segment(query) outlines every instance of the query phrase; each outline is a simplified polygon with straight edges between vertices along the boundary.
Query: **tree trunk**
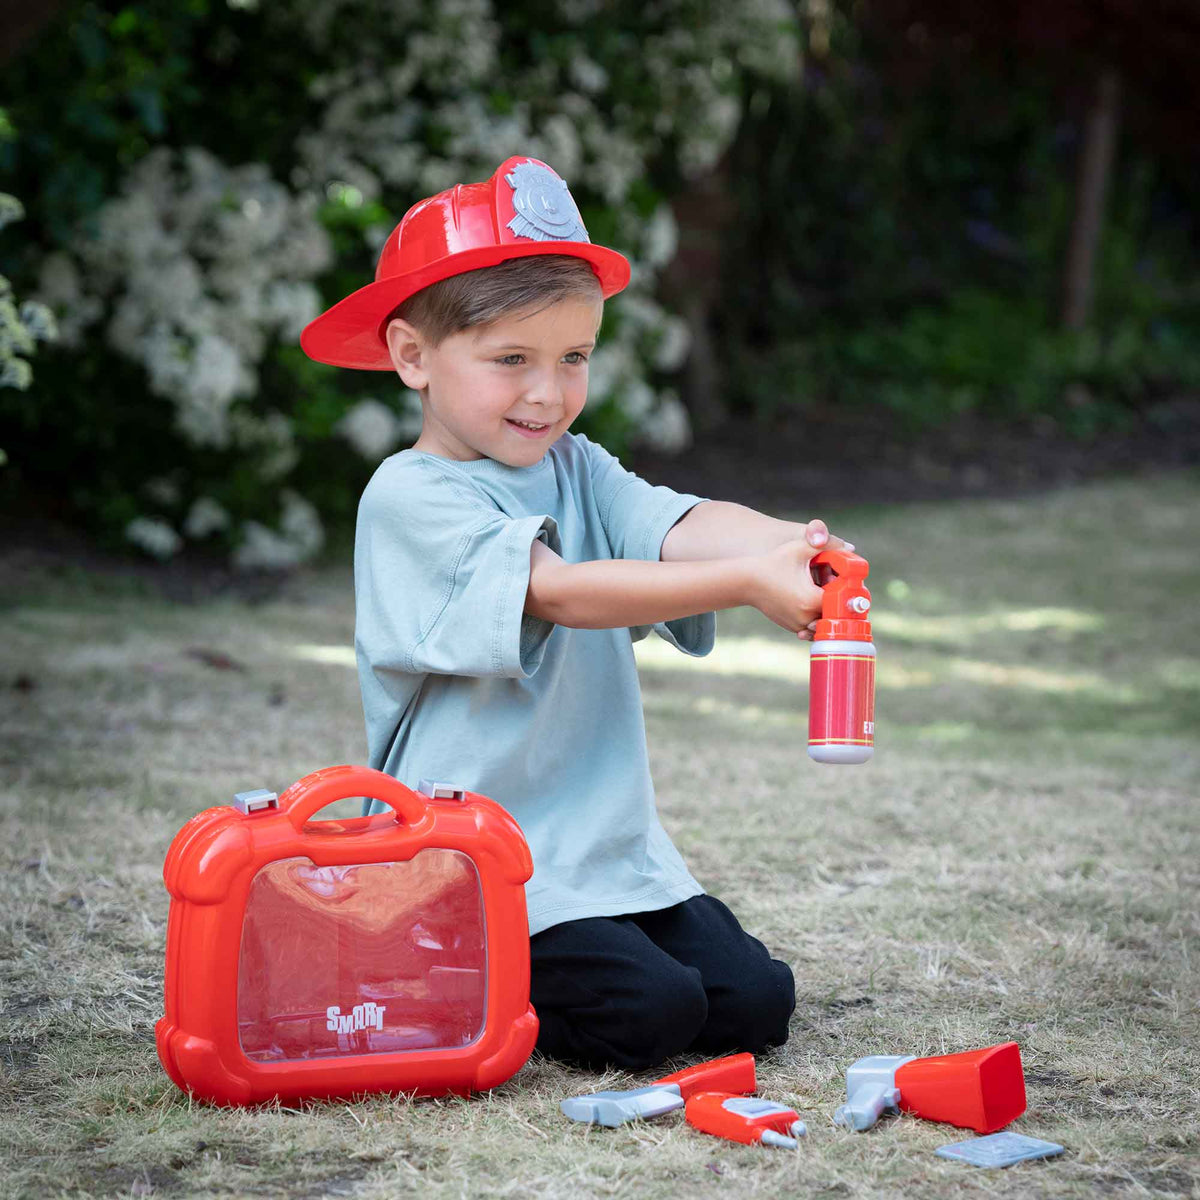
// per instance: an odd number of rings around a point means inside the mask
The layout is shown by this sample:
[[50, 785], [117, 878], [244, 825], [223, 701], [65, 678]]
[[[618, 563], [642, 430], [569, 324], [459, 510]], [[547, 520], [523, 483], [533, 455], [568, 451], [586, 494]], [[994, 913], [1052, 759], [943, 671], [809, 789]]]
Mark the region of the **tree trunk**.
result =
[[1119, 76], [1115, 68], [1107, 67], [1100, 71], [1094, 96], [1086, 118], [1083, 143], [1080, 154], [1075, 197], [1075, 209], [1063, 282], [1062, 324], [1066, 329], [1079, 330], [1087, 325], [1091, 315], [1095, 267], [1102, 231], [1104, 202], [1111, 172], [1119, 120], [1120, 92]]
[[717, 428], [728, 418], [728, 409], [722, 395], [719, 357], [711, 329], [711, 315], [720, 290], [724, 230], [735, 214], [726, 176], [728, 166], [724, 160], [711, 171], [695, 181], [671, 202], [680, 233], [677, 254], [660, 276], [660, 294], [667, 304], [677, 309], [687, 322], [691, 336], [691, 348], [682, 379], [683, 400], [694, 428], [699, 434]]

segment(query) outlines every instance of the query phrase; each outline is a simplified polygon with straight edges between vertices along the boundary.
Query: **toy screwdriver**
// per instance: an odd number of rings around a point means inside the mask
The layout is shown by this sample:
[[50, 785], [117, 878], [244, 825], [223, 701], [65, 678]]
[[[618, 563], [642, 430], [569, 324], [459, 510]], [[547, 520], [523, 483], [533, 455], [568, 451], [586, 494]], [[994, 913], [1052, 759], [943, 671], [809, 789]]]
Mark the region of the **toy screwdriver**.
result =
[[704, 1132], [745, 1144], [758, 1143], [778, 1148], [798, 1148], [798, 1139], [806, 1134], [806, 1126], [794, 1110], [768, 1100], [719, 1092], [700, 1092], [686, 1100], [685, 1113], [687, 1122]]

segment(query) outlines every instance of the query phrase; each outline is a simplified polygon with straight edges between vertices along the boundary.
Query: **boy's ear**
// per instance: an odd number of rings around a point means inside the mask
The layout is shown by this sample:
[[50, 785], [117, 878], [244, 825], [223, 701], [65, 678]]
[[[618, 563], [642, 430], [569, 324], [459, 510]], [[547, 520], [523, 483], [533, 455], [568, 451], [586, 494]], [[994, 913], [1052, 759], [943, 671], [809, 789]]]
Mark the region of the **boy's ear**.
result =
[[389, 322], [385, 335], [390, 357], [394, 367], [406, 385], [416, 391], [422, 391], [429, 383], [427, 367], [424, 361], [426, 343], [417, 329], [402, 318], [396, 318]]

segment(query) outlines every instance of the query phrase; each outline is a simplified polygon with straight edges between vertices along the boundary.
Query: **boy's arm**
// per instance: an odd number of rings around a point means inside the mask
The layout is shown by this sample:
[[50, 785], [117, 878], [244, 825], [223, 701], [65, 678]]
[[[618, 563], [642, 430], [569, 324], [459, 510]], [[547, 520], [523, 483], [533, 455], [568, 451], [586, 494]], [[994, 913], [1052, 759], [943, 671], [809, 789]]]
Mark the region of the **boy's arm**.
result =
[[576, 628], [614, 628], [655, 624], [739, 605], [753, 605], [777, 624], [807, 639], [806, 627], [820, 612], [822, 593], [812, 579], [808, 562], [822, 549], [802, 540], [789, 540], [765, 552], [686, 562], [657, 562], [629, 559], [606, 559], [570, 564], [538, 540], [532, 543], [530, 575], [525, 606], [526, 613], [560, 625]]
[[723, 501], [703, 501], [690, 509], [668, 532], [662, 544], [660, 555], [662, 562], [690, 562], [762, 554], [790, 541], [807, 540], [817, 551], [844, 546], [853, 547], [828, 531], [823, 521], [816, 519], [805, 524], [777, 519], [742, 505]]

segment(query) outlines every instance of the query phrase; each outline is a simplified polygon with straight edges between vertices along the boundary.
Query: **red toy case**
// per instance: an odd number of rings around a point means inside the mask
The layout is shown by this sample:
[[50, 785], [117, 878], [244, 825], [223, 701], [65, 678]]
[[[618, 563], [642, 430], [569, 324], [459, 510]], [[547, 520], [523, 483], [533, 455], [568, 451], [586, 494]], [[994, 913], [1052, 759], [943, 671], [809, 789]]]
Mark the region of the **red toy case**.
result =
[[[168, 925], [164, 1016], [156, 1026], [159, 1057], [175, 1084], [203, 1099], [227, 1105], [398, 1091], [429, 1095], [487, 1090], [509, 1078], [529, 1058], [539, 1026], [529, 1000], [529, 937], [523, 885], [533, 872], [528, 848], [513, 818], [488, 798], [441, 786], [417, 793], [380, 771], [340, 765], [304, 777], [277, 798], [267, 792], [241, 794], [238, 807], [209, 808], [187, 822], [172, 842], [163, 869], [171, 901]], [[309, 822], [309, 818], [333, 801], [360, 795], [382, 800], [392, 811], [352, 820]]]

